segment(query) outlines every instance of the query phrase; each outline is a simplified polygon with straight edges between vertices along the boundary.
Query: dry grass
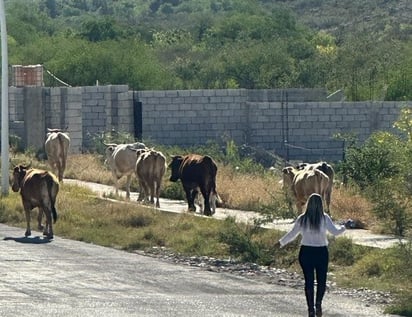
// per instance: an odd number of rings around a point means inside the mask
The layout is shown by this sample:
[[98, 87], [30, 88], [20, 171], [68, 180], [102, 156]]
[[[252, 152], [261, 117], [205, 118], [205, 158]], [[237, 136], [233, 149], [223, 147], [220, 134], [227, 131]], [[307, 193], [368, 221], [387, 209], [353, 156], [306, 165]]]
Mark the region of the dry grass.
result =
[[364, 224], [367, 228], [372, 229], [376, 221], [374, 215], [373, 216], [372, 204], [366, 199], [352, 189], [350, 188], [340, 187], [334, 189], [332, 193], [332, 200], [331, 204], [332, 216], [336, 219], [349, 219], [358, 220]]
[[278, 178], [269, 173], [266, 175], [242, 174], [228, 166], [219, 166], [217, 178], [217, 189], [226, 207], [235, 209], [246, 210], [257, 210], [261, 209], [262, 205], [270, 205], [273, 201], [273, 199], [284, 199], [281, 197], [276, 197], [282, 192], [280, 187]]
[[[218, 164], [217, 189], [223, 201], [223, 207], [243, 210], [258, 211], [268, 207], [277, 208], [280, 206], [287, 206], [286, 198], [279, 182], [282, 175], [271, 172], [250, 174], [241, 173], [229, 165]], [[337, 220], [352, 219], [356, 219], [365, 224], [368, 228], [373, 229], [376, 222], [372, 212], [372, 205], [355, 190], [351, 188], [339, 187], [335, 187], [332, 194], [331, 210], [333, 218]], [[75, 154], [68, 157], [67, 167], [65, 177], [104, 184], [113, 185], [113, 181], [111, 173], [108, 168], [104, 163], [104, 157], [92, 154]], [[12, 164], [31, 164], [36, 167], [49, 169], [46, 161], [39, 161], [25, 154], [14, 154], [12, 157]], [[168, 170], [164, 178], [163, 187], [172, 186], [168, 179], [170, 174]], [[133, 177], [132, 186], [132, 190], [136, 191], [138, 187], [135, 179]], [[119, 186], [124, 187], [126, 178], [119, 179]]]
[[77, 154], [68, 156], [67, 166], [65, 174], [65, 177], [70, 178], [93, 182], [105, 184], [112, 184], [113, 182], [110, 170], [103, 164], [105, 159], [101, 156], [88, 154]]

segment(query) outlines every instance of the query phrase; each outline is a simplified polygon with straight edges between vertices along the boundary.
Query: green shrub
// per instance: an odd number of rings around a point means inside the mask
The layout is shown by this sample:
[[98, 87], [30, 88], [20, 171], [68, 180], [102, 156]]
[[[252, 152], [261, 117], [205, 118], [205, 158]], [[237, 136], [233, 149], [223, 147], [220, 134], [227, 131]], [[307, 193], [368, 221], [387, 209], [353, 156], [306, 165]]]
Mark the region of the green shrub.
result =
[[412, 317], [412, 294], [407, 292], [401, 292], [397, 297], [397, 299], [393, 305], [391, 305], [385, 309], [385, 313], [389, 314], [393, 314], [408, 317]]
[[132, 143], [136, 142], [135, 138], [129, 133], [112, 130], [113, 131], [91, 134], [89, 134], [88, 137], [91, 142], [91, 152], [96, 153], [103, 155], [105, 154], [106, 147], [104, 144], [114, 143], [119, 144]]
[[330, 260], [339, 265], [348, 266], [353, 265], [355, 261], [354, 246], [351, 239], [344, 237], [339, 238], [331, 240], [329, 248]]
[[241, 227], [244, 225], [237, 224], [234, 218], [227, 218], [224, 222], [223, 230], [219, 234], [219, 242], [226, 243], [229, 247], [229, 251], [232, 256], [241, 258], [242, 261], [251, 262], [255, 262], [259, 258], [257, 246], [253, 242], [251, 238], [251, 231]]

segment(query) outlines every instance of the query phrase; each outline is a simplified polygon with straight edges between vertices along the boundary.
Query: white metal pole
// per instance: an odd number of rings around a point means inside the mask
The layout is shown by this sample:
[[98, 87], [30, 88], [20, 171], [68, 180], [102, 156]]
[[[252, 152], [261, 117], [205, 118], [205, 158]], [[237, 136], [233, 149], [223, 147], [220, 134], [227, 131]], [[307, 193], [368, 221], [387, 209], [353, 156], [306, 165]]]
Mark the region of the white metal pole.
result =
[[8, 97], [8, 57], [7, 36], [5, 12], [4, 5], [4, 1], [0, 0], [0, 16], [1, 38], [1, 56], [2, 62], [1, 83], [2, 81], [1, 90], [1, 192], [3, 196], [8, 195], [9, 191], [9, 120]]

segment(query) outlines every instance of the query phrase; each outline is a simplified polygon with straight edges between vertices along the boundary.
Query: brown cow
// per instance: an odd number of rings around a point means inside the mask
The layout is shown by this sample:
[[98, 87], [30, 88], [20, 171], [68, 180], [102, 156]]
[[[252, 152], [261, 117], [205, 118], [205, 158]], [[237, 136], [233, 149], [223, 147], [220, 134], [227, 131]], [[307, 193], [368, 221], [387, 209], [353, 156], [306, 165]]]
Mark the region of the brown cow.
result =
[[217, 166], [211, 157], [194, 154], [190, 154], [185, 156], [174, 156], [169, 166], [171, 169], [171, 174], [170, 181], [175, 182], [180, 179], [184, 188], [188, 204], [188, 209], [191, 211], [196, 211], [194, 201], [198, 193], [199, 188], [204, 198], [204, 207], [203, 214], [209, 216], [213, 215], [210, 206], [210, 197], [211, 193], [216, 192], [216, 182]]
[[52, 170], [57, 173], [59, 182], [63, 180], [64, 172], [66, 167], [66, 163], [68, 154], [68, 150], [70, 145], [70, 139], [67, 133], [62, 132], [62, 130], [58, 129], [48, 129], [47, 138], [45, 142], [45, 148], [49, 164]]
[[160, 208], [159, 198], [162, 181], [164, 175], [167, 167], [166, 162], [166, 158], [161, 152], [152, 149], [148, 150], [139, 150], [136, 152], [137, 156], [136, 166], [135, 170], [137, 178], [139, 181], [141, 191], [138, 200], [141, 201], [145, 201], [149, 200], [149, 193], [150, 195], [150, 202], [154, 204], [154, 198], [156, 195], [156, 207]]
[[330, 214], [330, 209], [331, 197], [333, 188], [334, 176], [334, 171], [333, 167], [329, 164], [325, 162], [318, 162], [316, 163], [302, 163], [298, 165], [297, 164], [297, 169], [302, 170], [306, 169], [307, 170], [311, 170], [316, 169], [321, 171], [326, 174], [329, 178], [329, 180], [327, 188], [325, 194], [325, 200], [327, 212]]
[[53, 239], [53, 233], [52, 222], [55, 223], [57, 219], [57, 212], [55, 207], [56, 199], [59, 189], [59, 183], [57, 177], [52, 173], [48, 171], [30, 168], [21, 165], [14, 168], [12, 190], [17, 193], [20, 189], [21, 196], [26, 218], [27, 226], [25, 234], [26, 237], [31, 235], [30, 220], [30, 213], [33, 208], [38, 207], [39, 209], [39, 219], [43, 212], [46, 216], [46, 225], [44, 228], [43, 234], [49, 239]]
[[283, 185], [291, 191], [296, 201], [296, 206], [299, 213], [301, 213], [304, 205], [306, 204], [307, 200], [311, 194], [316, 193], [322, 196], [323, 199], [325, 199], [325, 194], [327, 190], [329, 181], [329, 177], [324, 173], [318, 169], [308, 170], [299, 170], [290, 166], [286, 167], [282, 170], [283, 174]]

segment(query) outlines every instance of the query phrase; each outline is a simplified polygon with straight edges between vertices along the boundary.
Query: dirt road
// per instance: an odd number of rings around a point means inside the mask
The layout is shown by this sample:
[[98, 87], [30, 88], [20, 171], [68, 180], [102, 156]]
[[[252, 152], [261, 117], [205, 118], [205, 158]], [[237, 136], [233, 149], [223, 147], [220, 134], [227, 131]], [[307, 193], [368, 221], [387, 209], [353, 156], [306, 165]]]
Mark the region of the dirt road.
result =
[[[367, 230], [359, 229], [351, 229], [346, 231], [343, 235], [351, 238], [354, 243], [367, 246], [382, 248], [387, 248], [399, 242], [400, 240], [394, 236], [374, 234]], [[249, 222], [258, 217], [259, 217], [259, 214], [249, 211], [245, 211], [222, 208], [217, 208], [216, 213], [212, 216], [217, 219], [224, 219], [229, 216], [236, 218], [238, 221]], [[82, 186], [88, 187], [98, 195], [102, 197], [107, 197], [114, 192], [113, 187], [105, 185], [75, 180], [67, 179], [63, 181], [68, 184], [76, 184]], [[161, 198], [160, 201], [161, 210], [178, 213], [186, 212], [187, 208], [186, 202]], [[290, 229], [292, 225], [292, 219], [283, 219], [265, 225], [266, 228], [272, 228], [286, 231]], [[131, 201], [137, 201], [138, 194], [131, 192]], [[125, 196], [124, 192], [120, 191], [121, 195]]]

